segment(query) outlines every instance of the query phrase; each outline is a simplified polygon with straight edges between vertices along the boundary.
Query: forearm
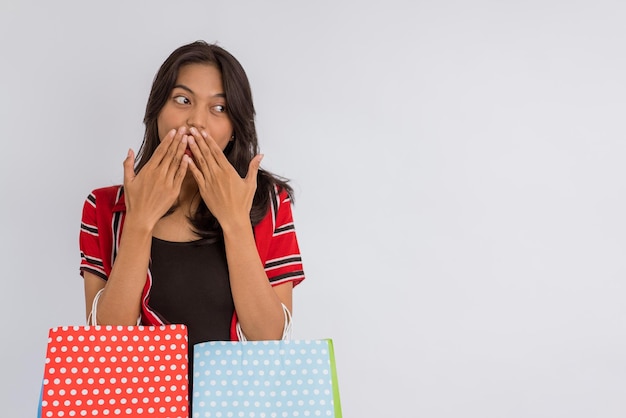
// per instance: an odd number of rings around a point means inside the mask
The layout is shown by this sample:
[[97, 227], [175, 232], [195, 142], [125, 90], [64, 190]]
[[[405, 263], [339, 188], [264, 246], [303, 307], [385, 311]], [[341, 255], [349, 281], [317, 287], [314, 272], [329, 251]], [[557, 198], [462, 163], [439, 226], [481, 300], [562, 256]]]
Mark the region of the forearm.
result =
[[150, 254], [152, 234], [149, 228], [142, 227], [127, 219], [120, 240], [120, 245], [116, 259], [111, 272], [97, 306], [97, 323], [104, 325], [136, 325], [141, 309], [141, 298], [147, 275]]
[[[238, 319], [244, 334], [249, 340], [260, 340], [281, 339], [284, 327], [284, 314], [281, 303], [283, 303], [270, 284], [258, 254], [251, 225], [249, 221], [224, 228], [224, 238], [230, 278], [230, 284]], [[290, 310], [291, 301], [285, 301]]]

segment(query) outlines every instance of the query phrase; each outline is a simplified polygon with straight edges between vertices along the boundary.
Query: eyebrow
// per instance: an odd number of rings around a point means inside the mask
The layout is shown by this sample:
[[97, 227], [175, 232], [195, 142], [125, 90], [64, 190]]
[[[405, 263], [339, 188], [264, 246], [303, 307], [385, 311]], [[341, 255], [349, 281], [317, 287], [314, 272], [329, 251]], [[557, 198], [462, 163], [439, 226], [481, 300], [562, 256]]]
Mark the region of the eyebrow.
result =
[[[173, 86], [173, 89], [178, 88], [182, 89], [190, 93], [195, 95], [194, 91], [185, 85], [179, 84]], [[212, 96], [214, 98], [224, 98], [226, 97], [224, 93], [218, 93]]]

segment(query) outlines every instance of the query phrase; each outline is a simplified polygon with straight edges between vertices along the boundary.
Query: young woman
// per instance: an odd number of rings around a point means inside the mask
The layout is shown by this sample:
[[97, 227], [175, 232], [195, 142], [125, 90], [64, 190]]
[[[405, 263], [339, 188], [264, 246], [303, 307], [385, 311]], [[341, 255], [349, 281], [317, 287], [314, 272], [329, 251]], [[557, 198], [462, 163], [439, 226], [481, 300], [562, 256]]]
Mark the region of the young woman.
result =
[[94, 190], [85, 201], [80, 234], [81, 264], [88, 320], [93, 323], [120, 325], [182, 323], [188, 326], [190, 347], [199, 342], [214, 340], [259, 340], [283, 338], [288, 328], [292, 306], [292, 288], [305, 278], [292, 218], [291, 205], [292, 190], [285, 181], [262, 169], [254, 120], [255, 113], [248, 79], [240, 63], [228, 52], [218, 46], [199, 41], [177, 48], [164, 62], [155, 77], [145, 112], [145, 136], [137, 157], [131, 149], [124, 161], [124, 184]]

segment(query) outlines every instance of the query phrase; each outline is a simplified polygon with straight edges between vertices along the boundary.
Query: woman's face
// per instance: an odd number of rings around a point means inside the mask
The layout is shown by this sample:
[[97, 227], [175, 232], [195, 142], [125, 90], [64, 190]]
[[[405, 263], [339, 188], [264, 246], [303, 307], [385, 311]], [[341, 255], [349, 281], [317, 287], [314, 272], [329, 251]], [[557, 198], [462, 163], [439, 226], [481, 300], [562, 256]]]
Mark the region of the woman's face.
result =
[[221, 73], [214, 65], [208, 64], [191, 63], [180, 67], [175, 85], [165, 105], [161, 110], [157, 119], [158, 133], [160, 140], [170, 131], [184, 126], [188, 129], [194, 127], [200, 131], [206, 131], [224, 151], [233, 134], [233, 127], [227, 112], [227, 105], [223, 87]]

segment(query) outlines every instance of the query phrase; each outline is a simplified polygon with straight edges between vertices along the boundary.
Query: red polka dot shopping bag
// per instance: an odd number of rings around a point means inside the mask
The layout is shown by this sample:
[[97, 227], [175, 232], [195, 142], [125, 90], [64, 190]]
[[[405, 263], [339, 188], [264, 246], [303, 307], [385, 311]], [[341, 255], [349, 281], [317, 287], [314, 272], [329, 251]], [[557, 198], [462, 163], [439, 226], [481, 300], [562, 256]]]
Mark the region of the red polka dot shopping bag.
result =
[[188, 342], [187, 329], [183, 324], [162, 326], [80, 326], [52, 328], [49, 332], [39, 413], [42, 418], [61, 417], [153, 417], [189, 418], [188, 385]]
[[342, 417], [332, 339], [302, 340], [205, 342], [193, 346], [193, 369], [192, 418], [218, 418], [235, 417], [256, 418], [315, 417], [338, 418]]

